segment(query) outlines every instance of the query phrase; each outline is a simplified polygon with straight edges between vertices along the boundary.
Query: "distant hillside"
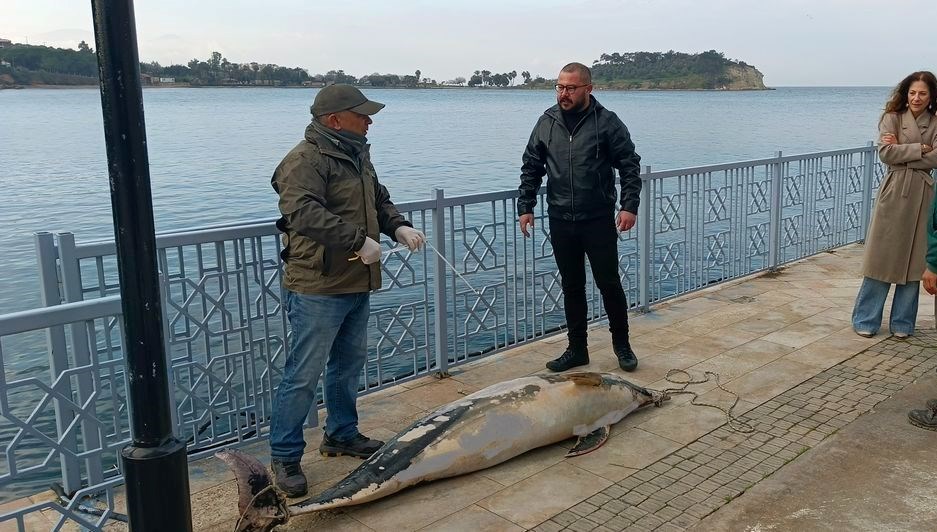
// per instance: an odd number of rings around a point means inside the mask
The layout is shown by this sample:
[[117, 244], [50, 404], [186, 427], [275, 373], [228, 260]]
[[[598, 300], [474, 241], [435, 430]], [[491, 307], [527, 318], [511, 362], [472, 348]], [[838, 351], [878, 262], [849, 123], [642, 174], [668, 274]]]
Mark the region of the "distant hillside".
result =
[[723, 53], [712, 50], [697, 54], [689, 54], [671, 51], [665, 52], [633, 52], [604, 54], [592, 65], [593, 83], [598, 88], [644, 90], [680, 89], [685, 90], [764, 90], [763, 74], [754, 67], [742, 61], [726, 59]]

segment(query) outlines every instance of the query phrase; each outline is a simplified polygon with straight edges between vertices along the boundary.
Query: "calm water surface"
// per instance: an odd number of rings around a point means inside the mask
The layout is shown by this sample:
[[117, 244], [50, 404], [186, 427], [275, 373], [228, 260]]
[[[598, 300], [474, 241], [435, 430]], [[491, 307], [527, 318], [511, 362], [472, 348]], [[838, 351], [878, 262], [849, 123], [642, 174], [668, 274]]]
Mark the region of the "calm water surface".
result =
[[[144, 97], [157, 231], [276, 216], [276, 198], [268, 179], [279, 160], [301, 137], [316, 89], [205, 89], [148, 89]], [[36, 231], [74, 231], [78, 241], [113, 237], [99, 92], [95, 89], [0, 91], [0, 313], [37, 307], [39, 300], [32, 235]], [[860, 146], [875, 137], [878, 114], [888, 94], [888, 88], [783, 88], [773, 91], [737, 92], [595, 92], [602, 104], [618, 113], [629, 127], [644, 165], [665, 169], [767, 157], [779, 149], [789, 154]], [[373, 162], [396, 202], [429, 198], [434, 186], [452, 195], [516, 188], [521, 154], [537, 116], [555, 101], [551, 91], [457, 89], [451, 90], [372, 90], [365, 91], [370, 97], [387, 104], [370, 129]]]

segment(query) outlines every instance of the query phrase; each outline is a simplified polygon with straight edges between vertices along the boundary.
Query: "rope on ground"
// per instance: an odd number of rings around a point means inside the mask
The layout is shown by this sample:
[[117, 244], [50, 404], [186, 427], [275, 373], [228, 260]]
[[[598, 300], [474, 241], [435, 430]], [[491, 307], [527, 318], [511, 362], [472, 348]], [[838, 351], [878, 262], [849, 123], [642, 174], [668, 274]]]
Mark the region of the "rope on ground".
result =
[[241, 513], [235, 527], [235, 532], [244, 530], [241, 526], [245, 519], [248, 512], [254, 511], [254, 504], [260, 497], [270, 491], [274, 491], [277, 501], [277, 508], [282, 516], [282, 521], [276, 522], [277, 526], [287, 524], [291, 516], [287, 504], [287, 496], [283, 491], [278, 488], [272, 483], [259, 491]]
[[[752, 425], [740, 419], [732, 413], [739, 400], [739, 396], [723, 387], [720, 382], [718, 374], [705, 370], [703, 380], [694, 380], [688, 371], [681, 369], [670, 369], [664, 378], [668, 383], [683, 385], [679, 388], [669, 388], [662, 391], [667, 394], [674, 395], [684, 394], [693, 396], [689, 404], [714, 408], [724, 413], [729, 427], [740, 433], [751, 433], [756, 430]], [[717, 388], [735, 397], [728, 409], [718, 405], [709, 403], [697, 402], [699, 396], [696, 392], [686, 389], [689, 385], [709, 382], [711, 378], [715, 380]], [[681, 374], [685, 379], [677, 379]]]

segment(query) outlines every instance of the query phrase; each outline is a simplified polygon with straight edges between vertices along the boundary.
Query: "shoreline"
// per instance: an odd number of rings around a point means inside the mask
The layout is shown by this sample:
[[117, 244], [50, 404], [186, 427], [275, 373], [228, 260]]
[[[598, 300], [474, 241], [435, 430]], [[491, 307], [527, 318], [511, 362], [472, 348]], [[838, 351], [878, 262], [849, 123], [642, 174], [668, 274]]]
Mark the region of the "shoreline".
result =
[[[259, 85], [202, 85], [180, 84], [162, 84], [158, 85], [143, 85], [141, 89], [204, 89], [213, 88], [236, 89], [321, 89], [323, 86], [309, 86], [289, 85], [281, 86]], [[620, 88], [595, 86], [594, 91], [635, 92], [736, 92], [769, 91], [777, 90], [775, 87], [724, 89], [682, 88]], [[492, 87], [477, 87], [440, 85], [432, 86], [406, 87], [379, 87], [354, 85], [362, 89], [394, 90], [453, 90], [457, 89], [468, 90], [535, 90], [552, 91], [552, 87], [526, 87], [522, 86]], [[43, 89], [61, 90], [99, 88], [97, 83], [84, 85], [71, 84], [67, 85], [44, 84], [22, 85], [6, 85], [0, 86], [0, 90]]]

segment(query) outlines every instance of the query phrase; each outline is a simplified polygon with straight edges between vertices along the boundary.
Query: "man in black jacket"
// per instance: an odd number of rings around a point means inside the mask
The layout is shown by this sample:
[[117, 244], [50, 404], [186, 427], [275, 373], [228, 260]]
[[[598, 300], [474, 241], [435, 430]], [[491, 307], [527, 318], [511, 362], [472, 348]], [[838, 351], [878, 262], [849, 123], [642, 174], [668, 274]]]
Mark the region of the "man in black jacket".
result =
[[[585, 289], [585, 257], [588, 256], [596, 284], [600, 290], [608, 316], [614, 351], [623, 370], [632, 372], [639, 364], [629, 342], [626, 298], [618, 273], [617, 231], [628, 231], [635, 225], [641, 187], [640, 160], [626, 127], [614, 112], [607, 110], [592, 96], [591, 71], [583, 64], [571, 63], [561, 69], [556, 86], [558, 104], [545, 111], [535, 126], [523, 156], [518, 210], [520, 230], [526, 238], [534, 222], [533, 211], [544, 175], [548, 175], [547, 202], [552, 247], [562, 281], [569, 345], [561, 356], [547, 363], [547, 368], [553, 371], [562, 371], [589, 363], [587, 344], [587, 307]], [[621, 193], [616, 195], [614, 169], [619, 170]], [[620, 204], [620, 211], [615, 215], [616, 199]]]

